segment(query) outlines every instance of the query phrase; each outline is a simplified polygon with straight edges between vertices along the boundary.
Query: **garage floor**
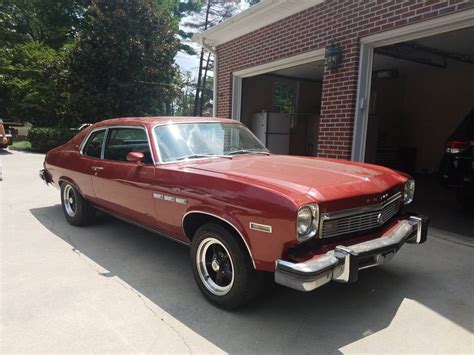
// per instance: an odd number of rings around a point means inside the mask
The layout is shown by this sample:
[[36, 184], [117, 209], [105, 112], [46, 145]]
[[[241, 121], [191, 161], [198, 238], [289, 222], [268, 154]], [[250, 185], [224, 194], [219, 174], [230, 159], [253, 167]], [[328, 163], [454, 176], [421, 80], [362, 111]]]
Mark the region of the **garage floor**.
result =
[[306, 294], [275, 286], [262, 300], [240, 311], [227, 312], [214, 308], [201, 297], [193, 280], [185, 247], [116, 220], [107, 220], [94, 226], [79, 228], [69, 226], [63, 218], [57, 191], [41, 183], [37, 173], [43, 162], [43, 155], [3, 152], [0, 156], [3, 166], [3, 180], [0, 184], [1, 268], [1, 333], [0, 352], [179, 352], [288, 353], [425, 352], [472, 353], [474, 304], [473, 251], [466, 237], [461, 244], [442, 228], [459, 220], [441, 217], [439, 233], [422, 246], [408, 245], [385, 267], [363, 271], [357, 283], [346, 285], [334, 283], [314, 292]]
[[448, 233], [454, 237], [474, 242], [474, 200], [469, 209], [463, 207], [457, 202], [456, 197], [457, 191], [453, 189], [443, 188], [440, 184], [436, 176], [431, 175], [425, 176], [421, 175], [416, 177], [416, 188], [415, 199], [412, 206], [408, 209], [416, 212], [425, 214], [431, 218], [431, 222], [430, 226], [433, 232], [440, 233]]

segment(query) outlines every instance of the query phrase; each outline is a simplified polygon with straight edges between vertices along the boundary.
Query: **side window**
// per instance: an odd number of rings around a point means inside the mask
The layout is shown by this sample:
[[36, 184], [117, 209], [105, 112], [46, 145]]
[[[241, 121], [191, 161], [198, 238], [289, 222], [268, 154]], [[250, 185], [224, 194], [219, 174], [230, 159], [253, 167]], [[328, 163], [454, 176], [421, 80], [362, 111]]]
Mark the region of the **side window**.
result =
[[99, 159], [101, 156], [102, 145], [105, 135], [105, 130], [100, 130], [92, 133], [87, 142], [83, 150], [83, 154], [90, 157], [97, 158]]
[[129, 152], [142, 152], [144, 155], [143, 164], [153, 164], [151, 153], [146, 133], [143, 129], [137, 128], [116, 128], [114, 129], [109, 129], [109, 131], [105, 146], [104, 159], [118, 161], [127, 161], [127, 156]]

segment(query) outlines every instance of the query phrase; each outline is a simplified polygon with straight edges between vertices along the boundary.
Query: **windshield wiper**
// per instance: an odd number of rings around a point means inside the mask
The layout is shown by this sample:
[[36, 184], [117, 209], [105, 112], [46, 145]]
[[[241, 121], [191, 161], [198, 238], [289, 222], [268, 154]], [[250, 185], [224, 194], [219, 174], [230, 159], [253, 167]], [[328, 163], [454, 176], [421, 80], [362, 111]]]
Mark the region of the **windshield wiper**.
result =
[[228, 157], [229, 156], [240, 154], [250, 154], [248, 153], [255, 154], [259, 154], [270, 155], [270, 152], [266, 151], [262, 151], [249, 149], [240, 149], [242, 150], [237, 150], [227, 153]]
[[193, 154], [189, 155], [183, 156], [175, 159], [178, 161], [189, 159], [208, 158], [216, 157], [219, 158], [225, 158], [232, 159], [232, 156], [225, 155], [207, 154]]

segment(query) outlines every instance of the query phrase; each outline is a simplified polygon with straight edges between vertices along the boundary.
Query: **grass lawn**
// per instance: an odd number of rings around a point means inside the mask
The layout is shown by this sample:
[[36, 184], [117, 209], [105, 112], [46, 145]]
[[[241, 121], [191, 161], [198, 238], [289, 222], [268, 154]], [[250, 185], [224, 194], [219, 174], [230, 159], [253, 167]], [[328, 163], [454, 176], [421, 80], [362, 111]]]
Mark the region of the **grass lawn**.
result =
[[28, 151], [31, 150], [31, 143], [27, 140], [24, 138], [15, 138], [12, 145], [9, 146], [9, 149], [16, 150], [24, 150]]

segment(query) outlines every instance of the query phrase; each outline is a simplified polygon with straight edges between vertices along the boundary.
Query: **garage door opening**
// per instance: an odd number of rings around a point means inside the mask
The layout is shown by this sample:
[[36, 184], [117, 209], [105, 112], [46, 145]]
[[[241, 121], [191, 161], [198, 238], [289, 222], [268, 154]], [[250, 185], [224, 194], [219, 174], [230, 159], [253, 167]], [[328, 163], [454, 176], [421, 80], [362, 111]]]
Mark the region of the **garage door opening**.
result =
[[[446, 142], [474, 106], [474, 26], [468, 28], [381, 47], [374, 49], [373, 65], [365, 154], [365, 161], [397, 169], [417, 177], [418, 204], [421, 210], [435, 219], [446, 221], [451, 220], [450, 225], [459, 232], [465, 234], [472, 234], [474, 227], [473, 222], [466, 222], [464, 213], [458, 214], [460, 208], [456, 202], [456, 189], [442, 189], [439, 177], [440, 163], [446, 150]], [[455, 221], [459, 222], [457, 227]]]
[[243, 78], [242, 83], [240, 119], [273, 153], [312, 156], [316, 155], [320, 108], [322, 91], [323, 61], [318, 61], [274, 71], [259, 75]]

